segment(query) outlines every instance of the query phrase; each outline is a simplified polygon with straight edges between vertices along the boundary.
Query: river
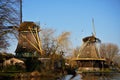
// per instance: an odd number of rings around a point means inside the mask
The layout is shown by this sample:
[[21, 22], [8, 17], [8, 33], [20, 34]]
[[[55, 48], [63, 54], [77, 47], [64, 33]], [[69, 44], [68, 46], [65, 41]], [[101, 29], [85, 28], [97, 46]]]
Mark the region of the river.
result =
[[[83, 73], [85, 74], [80, 74], [80, 79], [79, 77], [75, 79], [73, 78], [72, 80], [120, 80], [120, 73], [101, 73], [103, 74], [97, 73]], [[71, 79], [62, 79], [65, 80], [69, 80]], [[67, 74], [67, 76], [68, 76], [68, 75]]]

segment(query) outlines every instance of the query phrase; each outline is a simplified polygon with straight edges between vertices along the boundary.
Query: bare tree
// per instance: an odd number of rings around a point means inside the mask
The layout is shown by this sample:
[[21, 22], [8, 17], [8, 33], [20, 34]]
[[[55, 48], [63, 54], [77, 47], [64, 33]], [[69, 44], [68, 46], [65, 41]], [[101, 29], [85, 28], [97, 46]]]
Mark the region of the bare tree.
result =
[[119, 51], [119, 47], [116, 45], [111, 43], [107, 43], [107, 44], [104, 43], [100, 45], [100, 51], [101, 57], [106, 58], [108, 61], [109, 64], [112, 60], [113, 62], [114, 57], [118, 55]]
[[42, 29], [41, 34], [42, 45], [45, 55], [50, 55], [53, 49], [54, 47], [55, 49], [54, 44], [55, 44], [54, 40], [55, 40], [53, 36], [53, 35], [55, 31], [53, 29], [49, 29], [45, 28], [46, 29]]
[[57, 66], [57, 68], [59, 64], [59, 69], [60, 68], [62, 70], [64, 66], [64, 61], [65, 63], [64, 58], [64, 53], [68, 53], [65, 51], [69, 51], [66, 49], [68, 49], [70, 40], [69, 41], [70, 32], [64, 32], [58, 36], [56, 35], [55, 34], [55, 30], [51, 29], [42, 29], [41, 34], [42, 32], [42, 38], [41, 36], [42, 44], [43, 47], [42, 47], [45, 54], [44, 56], [47, 57], [51, 58], [51, 65], [50, 63], [51, 67], [51, 68], [55, 68], [56, 70], [55, 66]]
[[5, 34], [13, 32], [15, 31], [11, 29], [11, 30], [8, 29], [12, 27], [10, 26], [18, 26], [20, 21], [19, 18], [20, 20], [19, 15], [20, 11], [19, 13], [19, 6], [20, 8], [19, 4], [19, 0], [0, 0], [0, 49], [6, 49], [7, 48], [9, 44], [7, 40], [8, 36], [8, 35]]
[[71, 32], [63, 32], [62, 34], [58, 36], [57, 41], [58, 45], [61, 47], [61, 50], [65, 50], [65, 49], [69, 48], [70, 44], [71, 43], [69, 39], [70, 33]]
[[0, 0], [0, 13], [1, 11], [0, 16], [0, 24], [3, 23], [1, 24], [5, 26], [8, 25], [6, 26], [11, 25], [19, 25], [20, 19], [19, 21], [20, 17], [19, 19], [20, 14], [19, 16], [20, 13], [19, 10], [20, 5], [19, 7], [19, 0]]
[[68, 49], [70, 45], [70, 39], [69, 41], [70, 32], [64, 32], [58, 36], [56, 38], [55, 34], [55, 30], [51, 29], [43, 29], [41, 33], [42, 33], [42, 40], [43, 50], [44, 50], [46, 54], [51, 55], [49, 54], [61, 53], [61, 51], [63, 52], [67, 51], [65, 50]]

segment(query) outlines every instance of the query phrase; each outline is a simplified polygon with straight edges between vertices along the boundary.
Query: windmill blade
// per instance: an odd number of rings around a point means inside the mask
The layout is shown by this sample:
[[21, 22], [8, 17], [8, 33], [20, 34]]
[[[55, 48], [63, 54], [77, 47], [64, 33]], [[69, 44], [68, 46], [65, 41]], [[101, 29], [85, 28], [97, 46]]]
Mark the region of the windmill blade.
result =
[[96, 36], [96, 33], [94, 23], [94, 19], [92, 17], [92, 25], [93, 31], [93, 35]]

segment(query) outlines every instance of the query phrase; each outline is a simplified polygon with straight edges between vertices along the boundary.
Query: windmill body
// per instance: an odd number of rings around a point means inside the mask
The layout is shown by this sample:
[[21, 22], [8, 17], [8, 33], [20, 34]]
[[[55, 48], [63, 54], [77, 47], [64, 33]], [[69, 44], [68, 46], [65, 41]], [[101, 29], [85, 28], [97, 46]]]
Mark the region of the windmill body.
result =
[[103, 58], [101, 58], [99, 51], [97, 47], [97, 44], [101, 43], [101, 40], [100, 39], [96, 37], [96, 34], [95, 29], [93, 24], [93, 32], [92, 36], [88, 36], [82, 39], [83, 43], [79, 50], [79, 52], [76, 58], [72, 59], [75, 60], [77, 62], [78, 66], [79, 67], [77, 71], [78, 73], [83, 72], [98, 72], [105, 71], [106, 68], [107, 70], [108, 66], [105, 65], [106, 60]]
[[18, 29], [19, 34], [18, 37], [18, 44], [15, 52], [17, 57], [18, 55], [19, 57], [22, 56], [30, 56], [35, 54], [36, 53], [40, 53], [41, 45], [39, 45], [40, 40], [38, 36], [40, 35], [38, 34], [39, 32], [40, 31], [38, 26], [33, 22], [25, 22], [21, 23], [19, 28]]
[[103, 68], [105, 61], [105, 59], [101, 58], [98, 50], [96, 44], [98, 40], [99, 42], [99, 39], [92, 35], [93, 36], [90, 36], [83, 38], [83, 43], [81, 47], [80, 48], [79, 52], [77, 56], [78, 57], [73, 60], [77, 61], [78, 67], [79, 67], [77, 71], [78, 73], [86, 71], [84, 72], [91, 72], [96, 71], [94, 72], [104, 70], [101, 68]]

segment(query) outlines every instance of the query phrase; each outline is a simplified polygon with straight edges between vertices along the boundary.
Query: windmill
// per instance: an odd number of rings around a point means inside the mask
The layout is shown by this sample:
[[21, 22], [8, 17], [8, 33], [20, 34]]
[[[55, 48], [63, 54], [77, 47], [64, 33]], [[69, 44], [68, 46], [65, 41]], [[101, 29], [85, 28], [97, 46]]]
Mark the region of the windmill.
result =
[[94, 19], [92, 19], [93, 32], [91, 36], [88, 36], [82, 39], [83, 43], [79, 50], [79, 52], [76, 58], [74, 59], [72, 60], [74, 60], [78, 63], [78, 67], [79, 67], [77, 71], [78, 73], [80, 72], [87, 71], [85, 72], [90, 71], [100, 71], [103, 67], [103, 65], [105, 61], [105, 59], [101, 58], [99, 52], [97, 48], [97, 44], [96, 46], [97, 43], [101, 43], [101, 40], [100, 39], [96, 37], [96, 34], [94, 24]]
[[99, 53], [96, 45], [97, 43], [101, 43], [101, 40], [100, 39], [96, 37], [96, 33], [94, 25], [94, 19], [92, 19], [92, 27], [93, 29], [92, 36], [88, 36], [82, 39], [83, 41], [83, 43], [79, 51], [80, 52], [77, 57], [78, 58], [100, 58], [100, 54]]
[[42, 54], [41, 41], [39, 35], [39, 33], [40, 29], [38, 25], [37, 25], [33, 22], [26, 21], [21, 23], [19, 28], [18, 29], [19, 34], [18, 37], [18, 44], [15, 52], [16, 54], [16, 56], [22, 57], [35, 55], [39, 54], [40, 56]]

